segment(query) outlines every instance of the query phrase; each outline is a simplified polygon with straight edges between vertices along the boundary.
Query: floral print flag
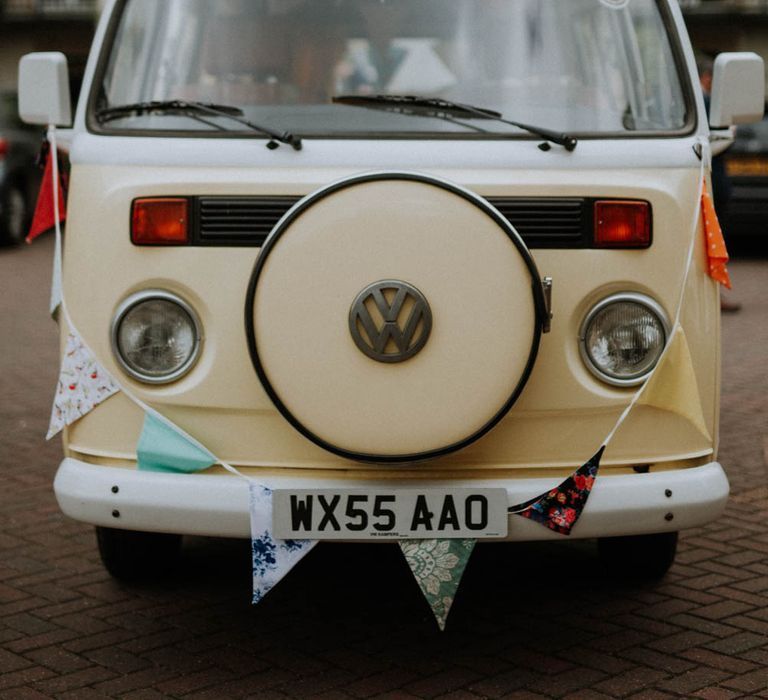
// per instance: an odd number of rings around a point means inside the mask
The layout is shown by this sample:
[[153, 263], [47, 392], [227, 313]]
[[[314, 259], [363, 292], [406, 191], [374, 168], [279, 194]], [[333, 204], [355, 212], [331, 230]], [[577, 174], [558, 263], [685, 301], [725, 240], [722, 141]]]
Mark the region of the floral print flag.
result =
[[119, 391], [120, 387], [106, 370], [98, 362], [79, 336], [69, 333], [58, 382], [47, 439], [51, 439], [65, 427], [73, 423], [88, 413], [96, 406]]
[[280, 582], [301, 559], [316, 545], [317, 541], [305, 540], [276, 540], [272, 533], [272, 491], [260, 484], [250, 482], [250, 509], [252, 542], [253, 592], [252, 604], [258, 604], [275, 585]]
[[569, 535], [582, 513], [596, 480], [602, 456], [605, 449], [605, 444], [590, 460], [558, 486], [547, 493], [510, 508], [509, 512], [535, 521], [560, 534]]
[[441, 631], [445, 629], [446, 622], [465, 569], [476, 543], [474, 539], [406, 540], [400, 542], [400, 546], [405, 556], [407, 562], [432, 610]]

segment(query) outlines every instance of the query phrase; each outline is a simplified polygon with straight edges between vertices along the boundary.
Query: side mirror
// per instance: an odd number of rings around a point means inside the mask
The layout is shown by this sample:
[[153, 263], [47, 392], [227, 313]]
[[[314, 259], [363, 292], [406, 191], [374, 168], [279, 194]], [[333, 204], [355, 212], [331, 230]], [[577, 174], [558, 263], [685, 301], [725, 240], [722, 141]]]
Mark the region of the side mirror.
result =
[[70, 127], [72, 121], [67, 58], [61, 52], [42, 52], [28, 54], [22, 57], [19, 66], [18, 86], [19, 92], [19, 115], [24, 122], [31, 124]]
[[757, 122], [763, 118], [765, 101], [765, 75], [763, 59], [755, 53], [749, 52], [720, 53], [715, 60], [713, 73], [710, 112], [710, 127], [715, 128], [727, 128], [733, 125]]

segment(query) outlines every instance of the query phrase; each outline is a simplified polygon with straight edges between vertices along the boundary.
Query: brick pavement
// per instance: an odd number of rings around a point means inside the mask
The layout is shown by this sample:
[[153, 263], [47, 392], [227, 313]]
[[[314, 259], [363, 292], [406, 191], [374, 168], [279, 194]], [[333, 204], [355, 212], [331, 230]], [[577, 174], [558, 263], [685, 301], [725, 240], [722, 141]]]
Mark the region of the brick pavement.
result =
[[642, 586], [612, 583], [603, 577], [591, 542], [478, 547], [456, 601], [447, 632], [441, 636], [395, 547], [320, 546], [257, 608], [250, 608], [247, 542], [195, 539], [187, 542], [180, 571], [155, 585], [127, 586], [111, 581], [99, 564], [91, 528], [66, 519], [58, 512], [50, 485], [60, 454], [60, 446], [43, 442], [56, 368], [55, 326], [46, 319], [50, 241], [30, 247], [0, 251], [0, 467], [4, 487], [0, 493], [0, 699], [102, 700], [273, 698], [438, 698], [442, 700], [567, 698], [652, 700], [677, 697], [719, 699], [768, 697], [768, 485], [766, 479], [768, 395], [768, 260], [740, 261], [732, 267], [743, 312], [725, 318], [725, 376], [721, 457], [729, 472], [734, 492], [724, 518], [684, 536], [677, 562], [662, 584]]

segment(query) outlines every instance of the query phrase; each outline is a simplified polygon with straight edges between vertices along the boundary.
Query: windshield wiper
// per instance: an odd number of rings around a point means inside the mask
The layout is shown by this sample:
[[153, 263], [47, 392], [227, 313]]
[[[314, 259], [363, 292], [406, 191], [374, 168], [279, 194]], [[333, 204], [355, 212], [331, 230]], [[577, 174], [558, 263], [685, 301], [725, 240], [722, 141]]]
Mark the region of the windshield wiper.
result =
[[178, 113], [197, 118], [201, 115], [207, 115], [228, 118], [244, 125], [255, 131], [267, 136], [271, 139], [267, 145], [271, 150], [278, 147], [278, 142], [288, 144], [298, 151], [302, 150], [302, 142], [300, 138], [287, 131], [280, 133], [269, 128], [252, 122], [244, 118], [242, 110], [234, 106], [179, 100], [169, 100], [165, 101], [148, 101], [107, 107], [97, 110], [95, 115], [100, 124], [129, 115], [138, 115], [150, 113], [169, 114]]
[[382, 110], [414, 116], [432, 117], [452, 121], [451, 117], [480, 118], [507, 124], [518, 128], [562, 146], [569, 152], [575, 149], [578, 142], [576, 138], [567, 134], [540, 127], [505, 119], [501, 113], [493, 110], [437, 98], [405, 95], [339, 95], [332, 98], [334, 103]]

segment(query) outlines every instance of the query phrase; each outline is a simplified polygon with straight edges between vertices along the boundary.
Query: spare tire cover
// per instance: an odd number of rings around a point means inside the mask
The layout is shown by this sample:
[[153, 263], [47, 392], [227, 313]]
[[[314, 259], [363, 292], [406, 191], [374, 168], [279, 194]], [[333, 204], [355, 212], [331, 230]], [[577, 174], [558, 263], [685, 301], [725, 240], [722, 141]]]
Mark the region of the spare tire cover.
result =
[[382, 462], [412, 461], [445, 454], [464, 447], [489, 431], [508, 411], [524, 387], [534, 363], [540, 339], [544, 301], [536, 266], [518, 233], [489, 203], [460, 187], [431, 177], [405, 173], [381, 173], [350, 178], [305, 197], [279, 222], [262, 249], [253, 272], [246, 305], [246, 325], [252, 360], [265, 390], [284, 417], [306, 437], [331, 452], [356, 460]]

